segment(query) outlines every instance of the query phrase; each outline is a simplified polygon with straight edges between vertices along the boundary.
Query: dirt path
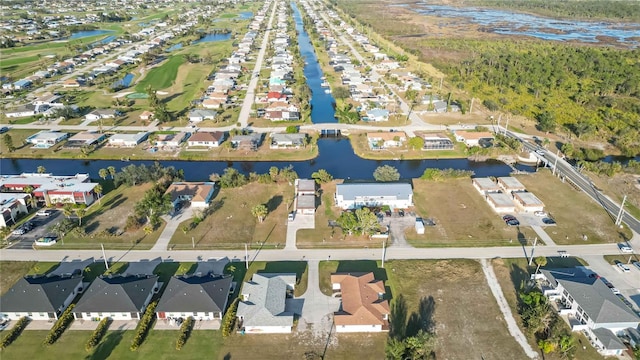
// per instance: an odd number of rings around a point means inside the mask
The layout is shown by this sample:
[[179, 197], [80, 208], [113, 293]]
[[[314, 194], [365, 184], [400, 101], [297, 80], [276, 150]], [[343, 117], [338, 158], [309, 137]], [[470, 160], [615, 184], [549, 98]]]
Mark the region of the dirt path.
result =
[[518, 326], [513, 316], [510, 308], [505, 298], [492, 267], [488, 263], [486, 259], [482, 259], [480, 262], [488, 284], [498, 304], [506, 322], [509, 333], [513, 336], [523, 349], [529, 358], [534, 359], [538, 359], [538, 353], [532, 349], [526, 338]]

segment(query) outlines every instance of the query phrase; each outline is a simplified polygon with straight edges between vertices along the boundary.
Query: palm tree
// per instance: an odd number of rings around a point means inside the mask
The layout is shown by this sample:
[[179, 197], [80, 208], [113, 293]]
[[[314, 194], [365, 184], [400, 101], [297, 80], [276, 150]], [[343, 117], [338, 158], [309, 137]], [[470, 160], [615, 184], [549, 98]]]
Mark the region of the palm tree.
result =
[[547, 263], [547, 258], [543, 256], [540, 256], [535, 258], [535, 262], [537, 265], [536, 274], [538, 273], [539, 269], [541, 266], [545, 266]]
[[153, 226], [150, 223], [143, 228], [145, 235], [150, 235], [154, 230]]
[[67, 218], [70, 218], [74, 211], [73, 206], [71, 203], [65, 203], [63, 207], [62, 208], [63, 215]]
[[46, 168], [43, 166], [38, 166], [37, 169], [37, 173], [40, 174], [44, 174], [46, 172]]
[[34, 195], [33, 193], [34, 189], [33, 187], [28, 185], [23, 188], [24, 193], [29, 194], [30, 196], [28, 202], [29, 200], [29, 205], [33, 208], [37, 206], [37, 200]]
[[109, 166], [107, 169], [112, 179], [114, 179], [114, 178], [116, 174], [116, 170], [114, 166]]
[[99, 176], [104, 180], [105, 180], [109, 173], [107, 169], [103, 168], [102, 167], [99, 171]]
[[102, 192], [103, 194], [103, 189], [101, 185], [99, 184], [94, 187], [94, 193], [97, 195], [99, 203], [101, 202]]
[[84, 204], [82, 204], [80, 205], [74, 209], [74, 211], [76, 215], [79, 219], [79, 226], [83, 225], [82, 224], [82, 219], [83, 217], [86, 213], [86, 205]]
[[263, 204], [259, 204], [259, 205], [254, 206], [251, 210], [252, 215], [257, 218], [260, 223], [262, 223], [268, 213], [268, 211], [267, 207]]

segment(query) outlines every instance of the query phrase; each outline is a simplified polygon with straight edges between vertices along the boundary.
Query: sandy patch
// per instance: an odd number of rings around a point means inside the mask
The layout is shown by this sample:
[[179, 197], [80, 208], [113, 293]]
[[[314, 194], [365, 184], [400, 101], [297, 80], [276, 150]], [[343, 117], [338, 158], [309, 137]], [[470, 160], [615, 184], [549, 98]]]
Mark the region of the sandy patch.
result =
[[133, 93], [134, 92], [122, 92], [124, 93], [119, 93], [113, 96], [113, 98], [121, 98]]
[[158, 94], [156, 95], [161, 95], [165, 96], [163, 95], [168, 95], [169, 93], [170, 92], [160, 91], [155, 92]]

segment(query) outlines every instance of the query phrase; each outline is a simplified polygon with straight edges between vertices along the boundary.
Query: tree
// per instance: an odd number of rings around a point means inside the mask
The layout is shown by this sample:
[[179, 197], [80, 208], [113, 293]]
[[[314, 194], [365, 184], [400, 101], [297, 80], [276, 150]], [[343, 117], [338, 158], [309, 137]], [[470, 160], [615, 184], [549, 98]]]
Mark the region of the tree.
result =
[[552, 113], [548, 111], [544, 111], [544, 112], [537, 114], [535, 117], [538, 122], [538, 127], [540, 131], [551, 132], [555, 131], [556, 125], [556, 121], [555, 117]]
[[86, 213], [86, 206], [85, 204], [81, 204], [75, 208], [74, 211], [76, 215], [79, 219], [79, 226], [82, 226], [82, 219]]
[[94, 187], [94, 192], [98, 198], [99, 203], [101, 203], [101, 199], [103, 191], [102, 185], [98, 184]]
[[275, 182], [276, 182], [279, 174], [279, 169], [275, 166], [273, 166], [269, 168], [269, 175], [272, 181]]
[[107, 169], [112, 179], [114, 179], [116, 174], [116, 168], [113, 166], [109, 166]]
[[46, 173], [46, 168], [43, 166], [38, 166], [37, 168], [37, 172], [38, 174], [42, 174]]
[[106, 179], [106, 178], [109, 174], [107, 169], [103, 168], [101, 168], [98, 173], [100, 177], [104, 180]]
[[59, 237], [57, 238], [63, 239], [65, 235], [75, 228], [76, 223], [67, 218], [60, 221], [48, 229], [52, 232], [54, 233]]
[[260, 204], [253, 207], [252, 206], [251, 212], [253, 216], [257, 218], [260, 223], [262, 223], [268, 213], [268, 209], [264, 204]]
[[237, 170], [233, 168], [228, 168], [224, 170], [224, 174], [220, 178], [220, 186], [223, 188], [229, 188], [244, 186], [247, 182], [246, 176]]
[[290, 125], [292, 126], [287, 126], [285, 131], [287, 132], [285, 133], [291, 134], [295, 133], [299, 133], [299, 128], [298, 126]]
[[146, 216], [148, 221], [153, 224], [159, 222], [159, 216], [168, 213], [173, 207], [170, 195], [165, 193], [157, 183], [155, 186], [145, 192], [144, 197], [136, 204], [135, 209], [137, 214]]
[[311, 177], [319, 184], [327, 183], [333, 180], [333, 176], [324, 169], [320, 169], [317, 171], [312, 173]]
[[8, 133], [3, 136], [3, 144], [5, 148], [6, 148], [8, 152], [12, 152], [16, 150], [16, 148], [13, 143], [13, 140], [10, 134], [9, 135]]
[[373, 176], [376, 181], [381, 182], [385, 182], [398, 181], [400, 178], [400, 174], [396, 168], [389, 165], [384, 165], [375, 169]]
[[70, 203], [65, 203], [62, 208], [63, 215], [67, 218], [70, 218], [74, 211], [74, 205]]
[[543, 256], [539, 256], [535, 258], [535, 263], [537, 264], [536, 273], [535, 271], [536, 275], [539, 271], [540, 267], [545, 266], [546, 266], [547, 262], [547, 258]]
[[369, 208], [363, 207], [355, 211], [355, 216], [357, 220], [359, 230], [361, 234], [367, 234], [371, 235], [377, 230], [379, 225], [378, 220], [375, 214], [370, 211]]
[[349, 89], [346, 87], [341, 86], [337, 86], [332, 90], [332, 94], [334, 98], [342, 100], [349, 98], [351, 94], [350, 93]]
[[423, 148], [424, 144], [424, 140], [422, 137], [418, 136], [415, 137], [411, 138], [410, 138], [407, 143], [409, 147], [415, 150], [418, 150]]
[[344, 212], [337, 218], [336, 222], [341, 228], [345, 232], [349, 235], [352, 235], [358, 228], [358, 222], [355, 215], [351, 212]]

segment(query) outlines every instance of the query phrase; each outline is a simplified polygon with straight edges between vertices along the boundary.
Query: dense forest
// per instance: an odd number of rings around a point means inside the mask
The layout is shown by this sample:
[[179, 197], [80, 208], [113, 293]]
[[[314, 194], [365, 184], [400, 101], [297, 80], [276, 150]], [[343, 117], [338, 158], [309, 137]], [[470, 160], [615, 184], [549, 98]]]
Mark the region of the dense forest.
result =
[[633, 0], [618, 0], [614, 1], [592, 0], [569, 1], [565, 0], [529, 0], [525, 1], [503, 0], [466, 0], [464, 6], [483, 6], [497, 8], [504, 8], [518, 11], [533, 12], [552, 17], [584, 18], [585, 19], [618, 19], [624, 21], [636, 21], [640, 20], [640, 2]]

